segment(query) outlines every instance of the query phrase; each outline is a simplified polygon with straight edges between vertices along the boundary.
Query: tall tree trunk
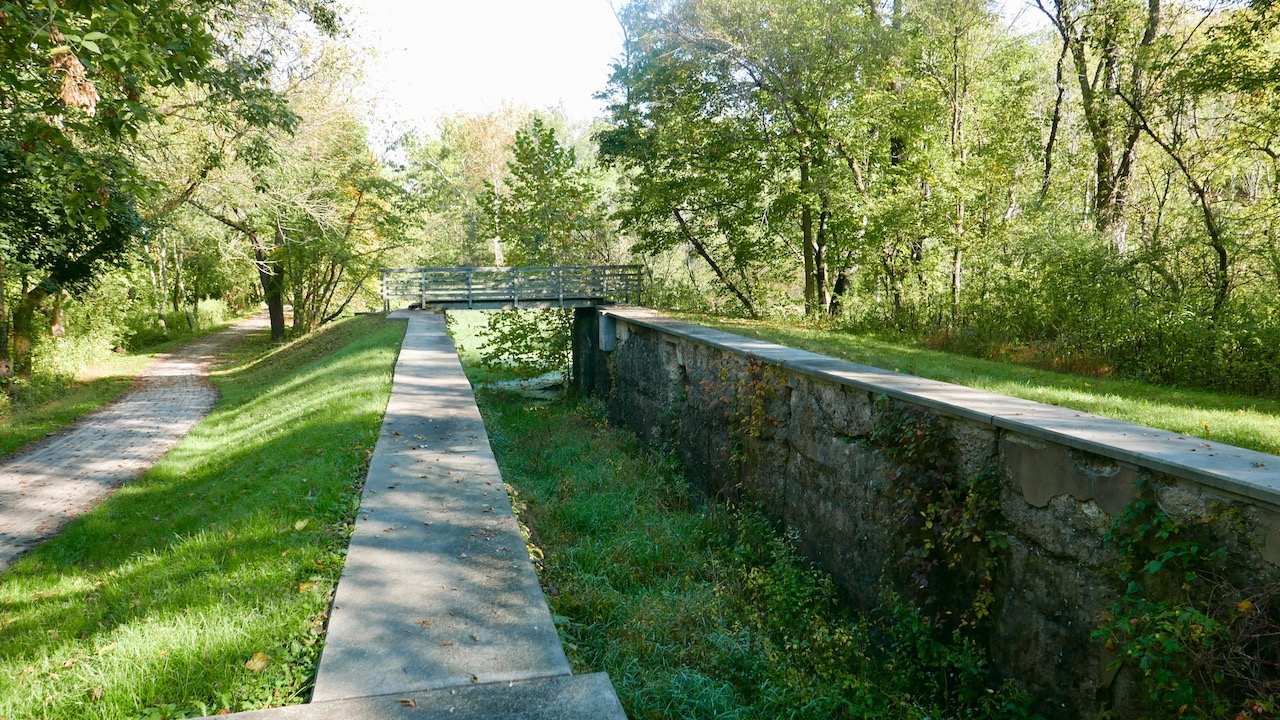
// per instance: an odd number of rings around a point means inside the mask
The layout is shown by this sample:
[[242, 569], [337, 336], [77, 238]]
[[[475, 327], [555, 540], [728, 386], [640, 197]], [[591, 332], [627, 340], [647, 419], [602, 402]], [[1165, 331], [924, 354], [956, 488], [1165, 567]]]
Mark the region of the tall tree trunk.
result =
[[181, 287], [182, 277], [181, 264], [178, 255], [177, 241], [175, 240], [170, 250], [172, 258], [171, 266], [172, 268], [172, 284], [170, 301], [173, 313], [176, 315], [181, 312]]
[[850, 287], [849, 268], [843, 267], [837, 273], [833, 285], [832, 295], [830, 303], [828, 307], [828, 315], [832, 317], [838, 316], [843, 307], [843, 299]]
[[7, 268], [3, 257], [0, 257], [0, 377], [9, 377], [12, 372], [9, 338], [10, 332], [10, 326], [7, 302]]
[[272, 341], [282, 340], [285, 334], [284, 297], [284, 282], [283, 273], [278, 262], [270, 257], [269, 251], [255, 233], [251, 238], [255, 260], [269, 315]]
[[808, 197], [810, 177], [810, 166], [807, 158], [802, 158], [800, 165], [800, 185], [802, 201], [801, 211], [802, 248], [804, 264], [804, 287], [805, 309], [806, 315], [814, 315], [817, 310], [817, 288], [815, 280], [815, 265], [814, 238], [812, 210]]
[[268, 307], [272, 340], [278, 341], [283, 339], [285, 333], [284, 302], [284, 283], [283, 270], [278, 261], [271, 257], [270, 251], [256, 230], [245, 222], [223, 214], [192, 198], [189, 203], [211, 218], [242, 233], [250, 242], [264, 295], [264, 299]]
[[679, 208], [674, 208], [673, 214], [684, 237], [711, 268], [718, 278], [725, 286], [740, 302], [750, 317], [755, 318], [759, 316], [750, 300], [723, 270], [701, 241], [692, 233]]
[[959, 302], [962, 280], [962, 251], [957, 245], [952, 252], [952, 263], [950, 277], [950, 315], [951, 325], [953, 329], [958, 326]]
[[32, 352], [35, 335], [35, 313], [48, 296], [48, 292], [41, 286], [36, 286], [23, 293], [15, 309], [13, 325], [13, 357], [14, 369], [17, 374], [24, 377], [30, 377], [32, 373]]
[[828, 238], [830, 213], [827, 207], [829, 201], [823, 194], [814, 249], [814, 275], [818, 307], [825, 308], [829, 306], [830, 298], [828, 287], [827, 239]]
[[1045, 147], [1042, 181], [1038, 201], [1042, 206], [1045, 201], [1051, 186], [1053, 154], [1061, 120], [1061, 109], [1066, 90], [1066, 85], [1063, 78], [1063, 70], [1064, 62], [1069, 45], [1065, 39], [1055, 67], [1055, 79], [1056, 95], [1051, 116], [1049, 132]]
[[65, 295], [64, 291], [59, 290], [53, 294], [53, 303], [50, 326], [50, 334], [54, 337], [62, 338], [66, 335], [64, 305]]

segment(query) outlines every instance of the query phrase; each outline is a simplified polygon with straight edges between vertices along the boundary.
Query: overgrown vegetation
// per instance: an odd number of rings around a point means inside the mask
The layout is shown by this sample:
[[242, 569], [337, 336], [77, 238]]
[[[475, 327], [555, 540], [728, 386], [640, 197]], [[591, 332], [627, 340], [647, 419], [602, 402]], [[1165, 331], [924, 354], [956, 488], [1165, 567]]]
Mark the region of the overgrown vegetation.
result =
[[1276, 79], [1280, 74], [1280, 11], [1271, 0], [1211, 4], [1130, 0], [1046, 0], [1022, 7], [1021, 23], [1000, 16], [996, 5], [978, 0], [856, 3], [826, 0], [633, 0], [621, 12], [626, 45], [609, 84], [609, 124], [597, 134], [602, 162], [620, 172], [619, 217], [637, 252], [659, 267], [659, 300], [693, 309], [761, 316], [835, 316], [861, 331], [891, 330], [972, 354], [1023, 356], [1140, 379], [1276, 397], [1280, 392], [1280, 313], [1272, 300], [1280, 290], [1280, 238], [1274, 216], [1280, 196]]
[[923, 610], [935, 631], [960, 643], [969, 637], [982, 637], [995, 601], [993, 590], [1007, 543], [1000, 526], [998, 477], [993, 457], [989, 465], [969, 475], [960, 464], [945, 422], [936, 414], [911, 410], [882, 396], [876, 400], [876, 421], [868, 438], [896, 467], [887, 478], [897, 499], [901, 530], [896, 568], [899, 586], [918, 590], [911, 599]]
[[523, 374], [534, 374], [558, 370], [566, 372], [571, 362], [571, 339], [573, 320], [572, 311], [554, 309], [544, 310], [527, 310], [513, 309], [500, 312], [488, 313], [486, 324], [478, 335], [483, 361], [492, 367], [507, 368]]
[[318, 658], [325, 617], [341, 568], [367, 462], [380, 427], [403, 324], [359, 316], [285, 345], [273, 345], [265, 333], [252, 337], [213, 378], [222, 395], [214, 411], [152, 469], [9, 567], [0, 582], [0, 718], [179, 718], [292, 703], [305, 699]]
[[545, 404], [484, 390], [479, 398], [505, 479], [514, 489], [519, 513], [541, 553], [540, 574], [575, 671], [609, 671], [630, 717], [801, 718], [994, 718], [1027, 716], [1017, 694], [995, 683], [977, 645], [941, 642], [929, 621], [904, 600], [888, 594], [880, 612], [860, 618], [842, 606], [832, 580], [798, 555], [793, 540], [781, 535], [755, 509], [700, 506], [671, 459], [640, 447], [634, 437], [608, 427], [596, 408], [569, 400]]
[[[860, 617], [843, 605], [832, 579], [798, 555], [794, 539], [780, 534], [759, 511], [748, 506], [705, 505], [693, 496], [672, 457], [643, 448], [631, 434], [608, 427], [598, 406], [569, 399], [546, 403], [483, 388], [477, 396], [501, 467], [522, 522], [528, 527], [539, 573], [575, 671], [609, 671], [630, 717], [801, 718], [1010, 718], [1030, 716], [1019, 693], [996, 682], [976, 643], [942, 637], [926, 614], [916, 611], [909, 600], [887, 593], [879, 611]], [[462, 338], [468, 375], [487, 380], [513, 371], [486, 365], [474, 334], [484, 321], [470, 316], [453, 327]]]
[[147, 1], [0, 3], [0, 252], [0, 391], [21, 403], [24, 386], [44, 384], [86, 354], [118, 347], [141, 347], [216, 323], [211, 307], [234, 314], [265, 301], [277, 341], [285, 336], [285, 302], [291, 305], [295, 336], [338, 318], [352, 305], [372, 301], [368, 279], [389, 253], [403, 244], [408, 196], [373, 155], [352, 103], [359, 62], [343, 44], [343, 26], [329, 0], [200, 0], [179, 4]]
[[1142, 493], [1117, 520], [1106, 540], [1119, 554], [1118, 577], [1125, 590], [1093, 635], [1114, 655], [1110, 669], [1134, 673], [1143, 696], [1144, 717], [1153, 719], [1173, 717], [1250, 719], [1274, 717], [1280, 710], [1280, 648], [1274, 641], [1280, 630], [1280, 584], [1263, 580], [1230, 564], [1227, 551], [1233, 546], [1214, 528], [1239, 526], [1240, 521], [1225, 507], [1198, 521], [1180, 522], [1173, 519], [1158, 505], [1151, 485], [1143, 485]]

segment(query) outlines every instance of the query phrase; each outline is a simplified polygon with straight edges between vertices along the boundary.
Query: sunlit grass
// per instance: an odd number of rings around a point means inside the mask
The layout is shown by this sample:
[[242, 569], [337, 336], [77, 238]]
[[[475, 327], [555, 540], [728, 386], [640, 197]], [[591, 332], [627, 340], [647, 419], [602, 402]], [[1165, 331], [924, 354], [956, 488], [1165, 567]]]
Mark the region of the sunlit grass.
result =
[[[212, 413], [143, 477], [122, 487], [99, 506], [0, 574], [0, 718], [176, 718], [305, 701], [318, 657], [324, 614], [340, 570], [366, 464], [380, 426], [404, 323], [361, 316], [283, 346], [271, 346], [263, 333], [251, 336], [213, 378], [222, 395]], [[254, 673], [244, 663], [261, 651], [270, 659], [266, 668]]]
[[978, 358], [836, 330], [810, 328], [794, 322], [737, 320], [700, 316], [684, 317], [732, 332], [892, 370], [1070, 408], [1135, 423], [1280, 455], [1280, 400], [1161, 386], [1124, 379], [1087, 377]]

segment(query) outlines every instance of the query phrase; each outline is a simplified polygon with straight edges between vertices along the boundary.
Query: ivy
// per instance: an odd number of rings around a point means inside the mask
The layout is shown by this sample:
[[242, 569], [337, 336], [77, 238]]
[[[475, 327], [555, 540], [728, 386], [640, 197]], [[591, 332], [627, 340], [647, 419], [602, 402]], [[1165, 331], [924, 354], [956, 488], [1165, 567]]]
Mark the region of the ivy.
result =
[[903, 519], [899, 571], [904, 585], [913, 591], [913, 598], [940, 631], [973, 631], [985, 626], [995, 602], [994, 585], [1008, 543], [1000, 525], [998, 476], [992, 466], [970, 476], [962, 470], [944, 420], [931, 413], [906, 409], [881, 396], [875, 403], [875, 421], [867, 440], [894, 464], [889, 479]]
[[1273, 640], [1280, 629], [1276, 583], [1242, 585], [1228, 573], [1231, 561], [1227, 548], [1218, 537], [1214, 527], [1231, 519], [1229, 510], [1192, 522], [1177, 522], [1157, 504], [1150, 481], [1142, 481], [1140, 497], [1128, 506], [1105, 538], [1118, 555], [1118, 576], [1124, 592], [1108, 609], [1093, 636], [1112, 654], [1109, 671], [1130, 670], [1137, 678], [1146, 717], [1233, 718], [1240, 720], [1275, 716], [1278, 706], [1280, 651]]

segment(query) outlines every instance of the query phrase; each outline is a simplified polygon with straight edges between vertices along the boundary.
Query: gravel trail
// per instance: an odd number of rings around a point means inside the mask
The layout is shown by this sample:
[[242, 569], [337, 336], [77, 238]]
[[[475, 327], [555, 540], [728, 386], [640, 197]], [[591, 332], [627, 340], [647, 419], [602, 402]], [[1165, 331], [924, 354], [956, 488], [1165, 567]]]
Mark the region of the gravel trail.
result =
[[206, 379], [211, 366], [223, 350], [248, 333], [267, 325], [265, 315], [244, 320], [157, 358], [139, 375], [136, 385], [119, 400], [80, 419], [68, 429], [44, 439], [0, 461], [0, 572], [21, 554], [55, 533], [65, 522], [93, 508], [116, 487], [146, 471], [210, 411], [218, 395]]

